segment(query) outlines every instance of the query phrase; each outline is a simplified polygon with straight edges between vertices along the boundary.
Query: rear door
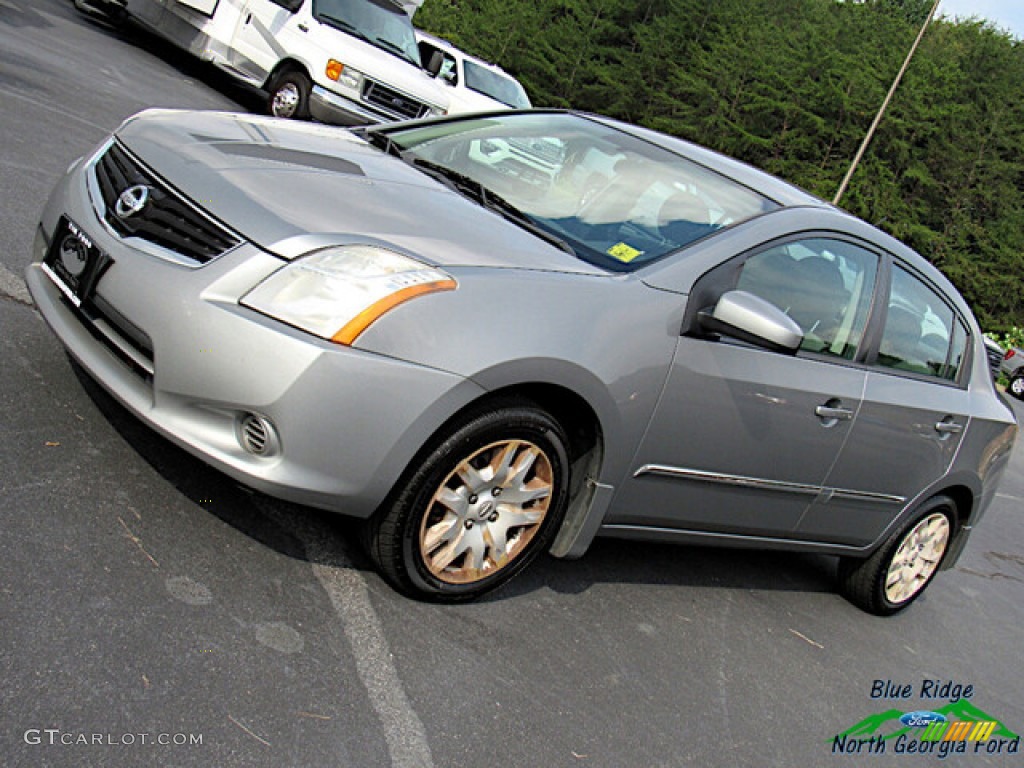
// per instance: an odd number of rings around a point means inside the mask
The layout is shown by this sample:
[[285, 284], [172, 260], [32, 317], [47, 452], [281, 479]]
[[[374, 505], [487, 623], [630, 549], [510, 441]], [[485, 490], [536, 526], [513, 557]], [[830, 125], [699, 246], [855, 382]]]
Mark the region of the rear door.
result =
[[969, 423], [969, 398], [964, 378], [969, 369], [966, 325], [939, 291], [913, 272], [899, 265], [894, 266], [884, 326], [867, 378], [860, 414], [833, 470], [824, 481], [829, 492], [816, 502], [799, 528], [802, 536], [863, 546], [874, 541], [913, 498], [948, 471]]

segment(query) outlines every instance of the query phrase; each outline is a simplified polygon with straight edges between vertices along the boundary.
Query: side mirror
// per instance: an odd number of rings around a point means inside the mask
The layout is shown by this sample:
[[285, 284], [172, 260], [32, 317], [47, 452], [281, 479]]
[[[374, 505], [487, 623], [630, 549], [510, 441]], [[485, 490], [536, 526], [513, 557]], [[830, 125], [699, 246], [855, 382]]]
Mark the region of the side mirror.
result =
[[701, 327], [706, 331], [741, 340], [769, 350], [790, 354], [795, 354], [803, 340], [803, 331], [795, 321], [773, 304], [753, 294], [734, 289], [722, 295], [713, 309], [702, 310], [698, 316]]
[[444, 62], [444, 56], [442, 52], [436, 49], [430, 56], [427, 64], [425, 68], [429, 75], [436, 78], [442, 67]]

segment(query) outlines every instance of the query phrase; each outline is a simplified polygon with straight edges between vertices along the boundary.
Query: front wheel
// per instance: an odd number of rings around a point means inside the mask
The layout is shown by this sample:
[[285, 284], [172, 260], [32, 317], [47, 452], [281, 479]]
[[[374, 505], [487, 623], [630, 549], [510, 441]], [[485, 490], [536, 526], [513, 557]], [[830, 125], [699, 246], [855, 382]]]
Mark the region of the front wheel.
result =
[[423, 599], [451, 602], [473, 599], [507, 582], [550, 544], [564, 514], [568, 496], [569, 473], [564, 430], [545, 412], [529, 405], [509, 405], [465, 419], [415, 467], [393, 501], [388, 501], [368, 523], [364, 538], [370, 555], [384, 576], [403, 593]]
[[922, 594], [937, 572], [947, 551], [952, 534], [955, 506], [952, 500], [944, 496], [937, 496], [927, 502], [909, 524], [892, 536], [883, 546], [867, 559], [844, 558], [840, 561], [839, 576], [840, 590], [852, 603], [871, 613], [882, 616], [892, 615], [904, 609]]
[[1012, 395], [1019, 399], [1024, 399], [1024, 373], [1021, 373], [1014, 376], [1009, 383], [1008, 390]]
[[304, 73], [297, 71], [286, 71], [275, 78], [269, 90], [268, 103], [268, 110], [271, 115], [284, 118], [305, 119], [309, 118], [309, 97], [312, 87], [310, 80]]

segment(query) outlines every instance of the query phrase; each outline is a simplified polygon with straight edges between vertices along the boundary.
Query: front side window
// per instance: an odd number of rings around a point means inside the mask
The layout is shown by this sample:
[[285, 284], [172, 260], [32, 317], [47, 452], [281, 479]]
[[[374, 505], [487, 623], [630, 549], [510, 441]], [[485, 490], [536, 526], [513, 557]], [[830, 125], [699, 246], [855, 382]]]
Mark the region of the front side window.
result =
[[967, 332], [947, 302], [923, 282], [898, 266], [893, 269], [892, 288], [877, 360], [879, 365], [894, 370], [923, 375], [949, 381], [956, 381], [964, 361], [967, 343]]
[[406, 162], [434, 175], [445, 176], [453, 186], [484, 204], [499, 205], [505, 214], [520, 213], [530, 228], [540, 229], [568, 245], [580, 258], [614, 271], [631, 271], [732, 225], [778, 207], [775, 202], [680, 155], [618, 129], [581, 116], [562, 113], [513, 113], [373, 132], [367, 135], [385, 149], [398, 149]]
[[874, 253], [845, 241], [822, 238], [814, 238], [779, 245], [753, 255], [743, 264], [737, 287], [769, 301], [790, 316], [800, 327], [804, 334], [801, 350], [852, 360], [860, 348], [873, 294], [879, 259]]

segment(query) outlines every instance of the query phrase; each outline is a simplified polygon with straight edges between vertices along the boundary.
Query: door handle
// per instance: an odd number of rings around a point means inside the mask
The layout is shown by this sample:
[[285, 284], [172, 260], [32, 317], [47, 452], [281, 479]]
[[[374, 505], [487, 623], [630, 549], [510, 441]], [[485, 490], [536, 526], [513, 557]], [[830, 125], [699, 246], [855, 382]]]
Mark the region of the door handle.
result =
[[853, 417], [853, 411], [849, 409], [841, 407], [837, 401], [831, 400], [826, 404], [815, 407], [815, 414], [820, 418], [827, 421], [851, 420]]
[[300, 23], [296, 26], [300, 31], [304, 33], [308, 33], [309, 29], [309, 27], [304, 23]]
[[963, 425], [962, 425], [951, 420], [944, 420], [935, 424], [935, 430], [943, 435], [960, 434], [963, 430]]

